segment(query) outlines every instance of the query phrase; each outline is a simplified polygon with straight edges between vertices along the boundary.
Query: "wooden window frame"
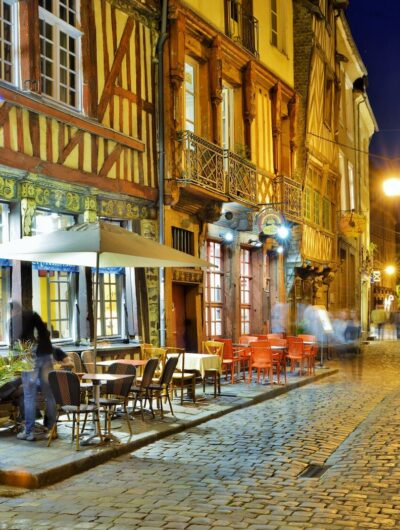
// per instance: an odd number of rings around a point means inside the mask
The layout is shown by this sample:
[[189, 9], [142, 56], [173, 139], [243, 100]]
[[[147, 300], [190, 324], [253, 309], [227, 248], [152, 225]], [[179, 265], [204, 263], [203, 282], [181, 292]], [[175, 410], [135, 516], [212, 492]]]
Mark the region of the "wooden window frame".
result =
[[[81, 44], [82, 33], [79, 28], [80, 12], [80, 1], [76, 0], [74, 27], [61, 18], [60, 14], [63, 4], [60, 0], [53, 0], [53, 8], [51, 12], [38, 5], [39, 29], [40, 57], [40, 83], [42, 96], [51, 100], [61, 105], [75, 110], [79, 112], [82, 108], [82, 74], [81, 70], [82, 62], [82, 55]], [[41, 29], [42, 23], [52, 28], [52, 41], [49, 40], [47, 36], [42, 33]], [[44, 63], [53, 63], [52, 76], [46, 76], [41, 65]], [[52, 56], [42, 53], [44, 47], [50, 46], [50, 42], [52, 42]], [[68, 64], [62, 64], [61, 57], [64, 49]], [[48, 93], [45, 88], [47, 82], [51, 82], [53, 89]], [[66, 35], [66, 48], [61, 46], [62, 35]], [[75, 65], [71, 67], [69, 62], [73, 56]], [[66, 98], [60, 94], [63, 88], [66, 92]], [[62, 72], [65, 71], [65, 80], [62, 82]], [[74, 93], [74, 102], [70, 103], [70, 98]], [[74, 83], [70, 81], [71, 74], [75, 79]], [[71, 46], [74, 42], [74, 50], [72, 51]], [[42, 48], [42, 42], [45, 43]]]
[[252, 261], [251, 250], [242, 246], [240, 249], [240, 335], [246, 335], [250, 334], [251, 328], [250, 323], [251, 323], [252, 279]]
[[[198, 91], [199, 83], [199, 65], [197, 61], [186, 55], [185, 60], [185, 78], [183, 86], [184, 94], [184, 111], [183, 115], [184, 125], [184, 129], [192, 132], [195, 134], [197, 134], [199, 126], [198, 127], [199, 105]], [[187, 93], [191, 94], [193, 98], [193, 109], [194, 111], [193, 122], [187, 119], [186, 98]], [[186, 75], [186, 65], [187, 65], [193, 68], [193, 93], [187, 90]], [[187, 127], [189, 123], [193, 123], [193, 130]]]
[[[224, 255], [223, 246], [221, 242], [213, 240], [207, 240], [206, 246], [207, 250], [207, 261], [217, 266], [207, 269], [205, 284], [205, 294], [204, 298], [205, 310], [205, 324], [206, 336], [209, 338], [223, 336], [224, 328], [224, 306], [223, 302], [224, 290]], [[220, 300], [215, 297], [215, 291], [220, 291]], [[220, 315], [219, 319], [215, 318], [218, 311]], [[219, 248], [219, 257], [215, 250]], [[219, 282], [214, 281], [218, 276]], [[214, 287], [219, 284], [219, 287]]]
[[[1, 0], [0, 5], [0, 80], [3, 82], [18, 88], [20, 87], [19, 64], [19, 44], [18, 40], [19, 32], [18, 5], [17, 0]], [[6, 3], [10, 9], [10, 20], [9, 22], [4, 19], [4, 6]], [[10, 53], [10, 61], [5, 61], [5, 47], [8, 42], [11, 50]], [[4, 37], [6, 23], [10, 26], [10, 40], [6, 41]], [[4, 74], [5, 64], [9, 65], [11, 77], [10, 79], [6, 79]]]

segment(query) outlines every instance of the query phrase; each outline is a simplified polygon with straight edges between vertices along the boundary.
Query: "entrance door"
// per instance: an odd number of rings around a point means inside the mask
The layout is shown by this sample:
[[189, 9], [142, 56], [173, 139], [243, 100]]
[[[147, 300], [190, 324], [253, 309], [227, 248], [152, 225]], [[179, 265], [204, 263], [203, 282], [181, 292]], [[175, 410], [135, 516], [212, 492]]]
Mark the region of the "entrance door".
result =
[[197, 338], [196, 311], [196, 298], [197, 286], [181, 284], [173, 284], [172, 293], [173, 302], [175, 345], [179, 348], [184, 348], [189, 352], [194, 352], [198, 351]]

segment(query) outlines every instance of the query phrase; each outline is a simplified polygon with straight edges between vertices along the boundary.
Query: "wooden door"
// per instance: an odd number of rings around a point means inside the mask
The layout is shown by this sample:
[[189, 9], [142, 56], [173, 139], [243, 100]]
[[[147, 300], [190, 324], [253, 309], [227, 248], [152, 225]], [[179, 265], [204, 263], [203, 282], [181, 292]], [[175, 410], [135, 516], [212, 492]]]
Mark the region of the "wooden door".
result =
[[190, 352], [196, 352], [198, 347], [197, 340], [197, 333], [195, 303], [196, 287], [191, 285], [177, 284], [173, 284], [172, 292], [173, 306], [173, 331], [175, 339], [175, 346], [179, 348], [184, 348]]

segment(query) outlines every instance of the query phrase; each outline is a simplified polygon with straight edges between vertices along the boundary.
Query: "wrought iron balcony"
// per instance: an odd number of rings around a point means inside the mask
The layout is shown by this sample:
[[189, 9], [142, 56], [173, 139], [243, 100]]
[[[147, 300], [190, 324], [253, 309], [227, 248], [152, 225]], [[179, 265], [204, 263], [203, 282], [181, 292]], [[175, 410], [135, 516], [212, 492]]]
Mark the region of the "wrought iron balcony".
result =
[[234, 153], [227, 151], [228, 163], [228, 193], [231, 198], [253, 205], [257, 204], [257, 187], [256, 166]]
[[226, 195], [226, 181], [224, 169], [224, 150], [220, 147], [213, 144], [189, 131], [183, 131], [178, 136], [178, 140], [182, 141], [183, 145], [183, 165], [185, 174], [184, 179], [209, 190], [221, 193]]
[[238, 42], [256, 57], [259, 57], [259, 45], [258, 20], [244, 9], [241, 3], [237, 0], [226, 0], [226, 11], [227, 28], [226, 30], [229, 37]]
[[238, 155], [222, 148], [200, 137], [189, 131], [183, 131], [178, 136], [178, 140], [182, 142], [183, 155], [184, 181], [195, 184], [203, 188], [222, 195], [229, 199], [252, 205], [257, 205], [257, 183], [256, 166]]
[[279, 176], [274, 180], [276, 201], [282, 204], [281, 210], [289, 220], [298, 221], [302, 220], [302, 191], [301, 184], [290, 178], [285, 176]]

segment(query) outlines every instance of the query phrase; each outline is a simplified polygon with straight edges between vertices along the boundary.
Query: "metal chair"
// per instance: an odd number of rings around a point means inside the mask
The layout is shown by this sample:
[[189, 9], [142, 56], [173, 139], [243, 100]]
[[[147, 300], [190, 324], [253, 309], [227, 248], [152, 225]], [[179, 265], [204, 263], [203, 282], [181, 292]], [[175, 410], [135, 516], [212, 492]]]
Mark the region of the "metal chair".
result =
[[132, 430], [130, 422], [129, 415], [127, 408], [130, 391], [136, 375], [136, 368], [132, 365], [120, 363], [113, 363], [109, 368], [107, 372], [109, 374], [128, 375], [129, 377], [113, 381], [107, 381], [104, 390], [105, 397], [100, 396], [99, 404], [105, 413], [105, 437], [110, 436], [111, 434], [111, 419], [118, 405], [122, 405], [130, 434], [132, 435]]
[[154, 412], [152, 405], [150, 386], [153, 382], [153, 378], [159, 362], [158, 358], [148, 360], [145, 366], [142, 378], [141, 377], [140, 385], [136, 385], [131, 388], [131, 392], [134, 396], [133, 412], [136, 410], [137, 401], [140, 401], [141, 409], [141, 416], [144, 421], [144, 403], [148, 400], [151, 413], [153, 418], [155, 417]]
[[157, 401], [157, 407], [161, 413], [161, 417], [163, 417], [163, 412], [162, 399], [164, 398], [168, 401], [172, 415], [174, 415], [171, 401], [170, 396], [170, 386], [172, 382], [172, 378], [175, 370], [178, 363], [179, 357], [170, 357], [167, 361], [161, 375], [160, 381], [156, 384], [153, 383], [149, 385], [149, 391], [152, 400], [155, 397]]
[[59, 418], [62, 413], [72, 414], [73, 418], [72, 435], [72, 441], [76, 440], [76, 450], [79, 450], [80, 422], [80, 415], [84, 414], [84, 423], [86, 421], [88, 414], [93, 414], [96, 422], [101, 441], [103, 438], [101, 433], [98, 408], [96, 404], [81, 404], [81, 390], [78, 376], [75, 373], [61, 370], [59, 371], [49, 371], [49, 381], [50, 387], [55, 399], [57, 407], [57, 415], [56, 422], [53, 426], [49, 435], [48, 446], [50, 446], [52, 440], [55, 436]]

